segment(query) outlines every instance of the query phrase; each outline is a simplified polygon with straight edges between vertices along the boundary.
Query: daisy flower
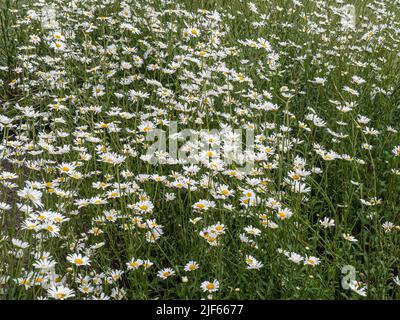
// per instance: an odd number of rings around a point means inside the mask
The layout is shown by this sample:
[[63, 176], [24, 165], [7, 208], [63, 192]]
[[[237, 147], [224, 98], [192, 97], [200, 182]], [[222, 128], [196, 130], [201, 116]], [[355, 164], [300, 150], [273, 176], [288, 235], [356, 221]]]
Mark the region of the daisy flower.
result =
[[184, 269], [186, 272], [190, 272], [195, 270], [199, 268], [199, 264], [196, 261], [192, 260], [190, 261], [184, 266]]
[[216, 279], [214, 279], [213, 282], [207, 281], [203, 281], [200, 286], [201, 289], [205, 292], [210, 292], [210, 293], [218, 291], [219, 287], [219, 281]]
[[49, 297], [53, 298], [57, 300], [65, 300], [69, 298], [74, 297], [75, 295], [73, 290], [63, 286], [53, 286], [49, 288], [47, 292]]
[[157, 276], [162, 279], [165, 280], [174, 275], [175, 275], [175, 271], [171, 268], [165, 268], [163, 269], [158, 271]]
[[71, 263], [77, 266], [89, 266], [90, 264], [90, 260], [89, 258], [82, 255], [83, 254], [78, 254], [74, 253], [67, 256], [67, 260]]

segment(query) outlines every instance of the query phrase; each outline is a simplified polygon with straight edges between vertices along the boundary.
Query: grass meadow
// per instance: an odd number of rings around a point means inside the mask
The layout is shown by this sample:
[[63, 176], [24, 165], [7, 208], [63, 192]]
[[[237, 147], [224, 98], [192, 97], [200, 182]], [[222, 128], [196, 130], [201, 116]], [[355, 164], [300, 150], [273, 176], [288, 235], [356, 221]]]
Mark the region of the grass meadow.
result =
[[400, 0], [174, 0], [0, 0], [0, 299], [370, 299], [400, 299]]

